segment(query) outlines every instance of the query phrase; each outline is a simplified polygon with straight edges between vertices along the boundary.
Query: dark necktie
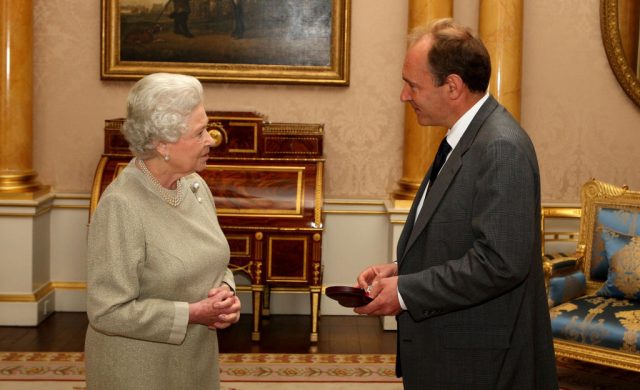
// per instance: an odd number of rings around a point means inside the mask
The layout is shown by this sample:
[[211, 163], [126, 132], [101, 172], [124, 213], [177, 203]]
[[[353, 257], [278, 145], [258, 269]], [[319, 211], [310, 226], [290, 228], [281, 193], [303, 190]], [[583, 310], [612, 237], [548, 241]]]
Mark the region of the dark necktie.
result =
[[452, 148], [447, 142], [445, 137], [444, 137], [438, 148], [432, 167], [429, 178], [429, 190], [433, 185], [437, 177], [439, 172], [444, 164], [447, 156], [452, 149]]
[[421, 212], [425, 198], [428, 193], [431, 189], [437, 177], [439, 172], [444, 164], [446, 160], [447, 156], [452, 149], [446, 140], [446, 137], [444, 137], [441, 142], [437, 151], [436, 155], [432, 164], [431, 171], [429, 177], [429, 181], [428, 186], [423, 193], [422, 198], [418, 204], [416, 211], [415, 217], [416, 221]]

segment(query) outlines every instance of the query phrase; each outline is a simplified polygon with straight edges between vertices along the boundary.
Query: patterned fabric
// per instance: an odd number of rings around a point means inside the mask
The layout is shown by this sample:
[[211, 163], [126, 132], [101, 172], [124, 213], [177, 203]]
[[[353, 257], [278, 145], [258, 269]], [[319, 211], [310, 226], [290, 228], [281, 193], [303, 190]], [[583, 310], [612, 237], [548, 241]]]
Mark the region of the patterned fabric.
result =
[[548, 304], [550, 308], [574, 298], [578, 297], [584, 294], [586, 286], [586, 278], [583, 272], [577, 269], [577, 258], [560, 252], [556, 252], [543, 255], [543, 262], [551, 266], [551, 276], [547, 287], [548, 289], [547, 294]]
[[639, 220], [640, 210], [635, 208], [631, 209], [615, 208], [600, 208], [597, 213], [597, 223], [594, 230], [594, 234], [592, 242], [592, 248], [590, 278], [597, 281], [606, 281], [609, 271], [610, 259], [607, 255], [605, 247], [605, 243], [608, 232], [613, 231], [623, 235], [636, 236], [640, 236], [640, 222]]
[[550, 311], [552, 329], [554, 338], [633, 353], [640, 353], [640, 303], [624, 299], [610, 298], [590, 295], [553, 307]]
[[563, 276], [556, 276], [551, 278], [549, 284], [548, 302], [550, 308], [578, 297], [584, 294], [586, 286], [586, 277], [582, 271], [576, 271], [576, 272]]
[[602, 235], [605, 245], [605, 252], [609, 262], [609, 267], [607, 280], [602, 287], [597, 293], [597, 295], [607, 297], [634, 299], [636, 300], [640, 299], [640, 236], [632, 236], [624, 235], [612, 230], [604, 229]]

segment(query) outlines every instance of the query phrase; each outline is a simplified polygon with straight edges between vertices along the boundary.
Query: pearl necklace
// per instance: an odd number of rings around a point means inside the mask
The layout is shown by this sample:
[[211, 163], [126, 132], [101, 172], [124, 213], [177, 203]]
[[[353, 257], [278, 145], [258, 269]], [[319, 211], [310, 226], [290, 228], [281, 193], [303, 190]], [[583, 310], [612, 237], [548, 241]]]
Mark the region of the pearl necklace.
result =
[[178, 179], [177, 183], [176, 190], [172, 190], [168, 189], [161, 185], [157, 179], [148, 169], [146, 165], [143, 160], [136, 158], [137, 165], [143, 173], [151, 182], [163, 200], [164, 200], [170, 205], [175, 207], [179, 205], [183, 197], [183, 187], [182, 180]]

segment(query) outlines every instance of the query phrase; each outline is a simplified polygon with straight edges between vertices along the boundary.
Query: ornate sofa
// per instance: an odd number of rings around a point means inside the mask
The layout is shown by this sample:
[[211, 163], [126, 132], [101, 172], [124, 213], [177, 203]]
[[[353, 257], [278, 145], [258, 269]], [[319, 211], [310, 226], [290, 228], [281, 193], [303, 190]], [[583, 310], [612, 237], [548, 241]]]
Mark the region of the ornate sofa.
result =
[[550, 312], [556, 355], [640, 372], [640, 193], [595, 180], [583, 184], [581, 191], [581, 207], [580, 230], [575, 256], [557, 255], [548, 255], [543, 258], [549, 296]]

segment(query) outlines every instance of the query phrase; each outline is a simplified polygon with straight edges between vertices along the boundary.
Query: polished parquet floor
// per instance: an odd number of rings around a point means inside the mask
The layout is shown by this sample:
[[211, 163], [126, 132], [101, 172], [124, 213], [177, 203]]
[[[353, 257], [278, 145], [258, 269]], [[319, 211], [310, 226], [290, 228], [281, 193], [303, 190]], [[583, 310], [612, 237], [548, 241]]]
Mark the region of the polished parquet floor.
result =
[[[219, 347], [221, 353], [311, 353], [362, 354], [395, 353], [396, 343], [396, 333], [392, 331], [383, 331], [378, 318], [359, 316], [321, 316], [319, 323], [319, 342], [314, 344], [309, 342], [310, 324], [310, 316], [298, 315], [274, 315], [263, 321], [262, 338], [260, 342], [250, 341], [251, 327], [251, 314], [246, 314], [241, 317], [240, 322], [229, 328], [219, 332]], [[36, 327], [14, 327], [0, 326], [0, 351], [80, 352], [84, 350], [84, 339], [88, 321], [85, 313], [72, 313], [56, 312]]]

